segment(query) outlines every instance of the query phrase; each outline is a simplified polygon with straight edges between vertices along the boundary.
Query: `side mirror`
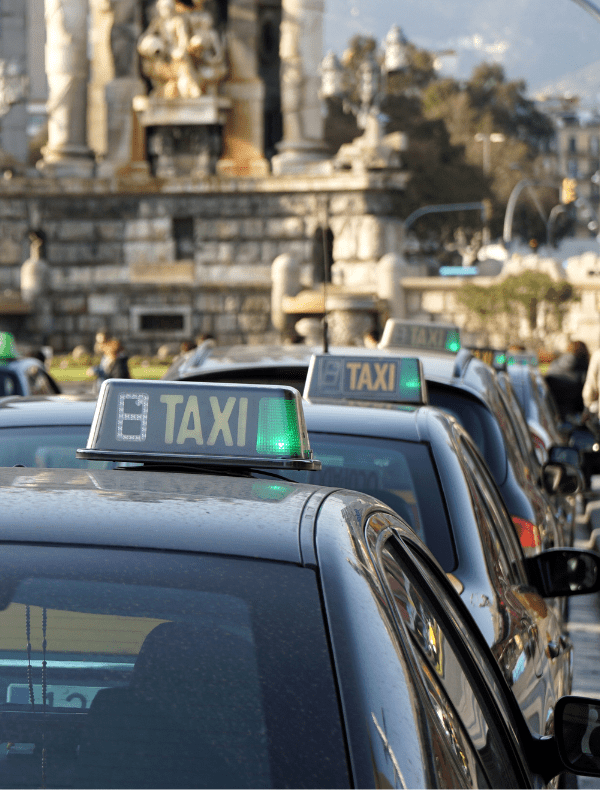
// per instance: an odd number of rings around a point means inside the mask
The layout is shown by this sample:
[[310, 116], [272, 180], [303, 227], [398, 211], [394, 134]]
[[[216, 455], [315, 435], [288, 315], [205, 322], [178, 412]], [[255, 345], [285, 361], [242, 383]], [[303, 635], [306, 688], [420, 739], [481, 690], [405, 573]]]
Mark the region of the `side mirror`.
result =
[[524, 559], [530, 584], [544, 597], [550, 597], [569, 596], [596, 592], [600, 590], [600, 555], [593, 552], [576, 548], [553, 548], [531, 557]]
[[566, 463], [576, 467], [580, 467], [580, 453], [575, 447], [567, 446], [558, 446], [556, 445], [549, 448], [548, 455], [548, 459], [549, 463]]
[[556, 704], [554, 714], [554, 736], [561, 759], [567, 768], [578, 775], [600, 776], [600, 701], [582, 697], [572, 696], [566, 696], [559, 699]]
[[561, 421], [557, 423], [557, 429], [559, 433], [565, 436], [569, 436], [574, 430], [574, 426], [570, 423], [566, 421]]
[[583, 491], [584, 487], [583, 475], [578, 467], [568, 463], [547, 462], [542, 468], [542, 480], [544, 488], [549, 494], [559, 494], [566, 495], [575, 494]]

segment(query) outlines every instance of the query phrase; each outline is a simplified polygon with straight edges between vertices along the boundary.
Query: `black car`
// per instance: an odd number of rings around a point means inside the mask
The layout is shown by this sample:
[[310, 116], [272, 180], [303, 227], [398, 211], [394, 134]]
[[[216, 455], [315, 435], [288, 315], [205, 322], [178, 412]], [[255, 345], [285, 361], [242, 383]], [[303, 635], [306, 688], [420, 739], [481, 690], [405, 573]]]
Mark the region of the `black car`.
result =
[[600, 701], [566, 697], [557, 703], [553, 736], [532, 737], [493, 657], [442, 570], [423, 543], [391, 509], [368, 495], [326, 487], [301, 485], [270, 474], [273, 468], [317, 470], [303, 422], [300, 397], [290, 389], [110, 380], [103, 385], [88, 445], [79, 452], [86, 460], [135, 460], [144, 466], [100, 472], [0, 468], [0, 692], [1, 788], [71, 789], [542, 788], [565, 769], [599, 775], [600, 755], [596, 747]]
[[[498, 384], [494, 370], [475, 357], [470, 350], [456, 350], [460, 345], [458, 329], [430, 324], [403, 323], [389, 320], [381, 344], [387, 345], [376, 352], [416, 355], [423, 364], [430, 402], [455, 415], [475, 441], [503, 496], [526, 552], [535, 553], [543, 547], [552, 547], [571, 542], [571, 531], [559, 528], [552, 503], [545, 493], [554, 491], [551, 478], [547, 486], [541, 485], [542, 477], [534, 476], [530, 466], [524, 462], [518, 439], [518, 426]], [[183, 358], [179, 365], [168, 370], [162, 379], [192, 381], [267, 383], [286, 385], [303, 390], [311, 356], [323, 351], [321, 347], [301, 345], [216, 347], [213, 343], [207, 342]], [[363, 348], [331, 347], [331, 354], [363, 356], [373, 352]]]
[[54, 380], [48, 373], [43, 362], [36, 358], [22, 357], [18, 355], [12, 334], [5, 332], [0, 332], [0, 398], [12, 395], [43, 395], [60, 394], [60, 389]]
[[398, 358], [380, 353], [374, 356], [313, 356], [305, 390], [305, 415], [311, 444], [323, 470], [298, 477], [311, 483], [333, 485], [368, 492], [393, 508], [427, 544], [453, 583], [486, 638], [520, 704], [531, 731], [542, 735], [551, 731], [553, 707], [559, 696], [570, 691], [572, 675], [572, 648], [555, 603], [542, 599], [571, 593], [568, 585], [552, 589], [540, 582], [537, 565], [546, 558], [564, 562], [586, 556], [584, 551], [554, 548], [541, 556], [524, 558], [510, 518], [496, 486], [473, 440], [455, 418], [428, 404], [423, 381], [414, 358]]

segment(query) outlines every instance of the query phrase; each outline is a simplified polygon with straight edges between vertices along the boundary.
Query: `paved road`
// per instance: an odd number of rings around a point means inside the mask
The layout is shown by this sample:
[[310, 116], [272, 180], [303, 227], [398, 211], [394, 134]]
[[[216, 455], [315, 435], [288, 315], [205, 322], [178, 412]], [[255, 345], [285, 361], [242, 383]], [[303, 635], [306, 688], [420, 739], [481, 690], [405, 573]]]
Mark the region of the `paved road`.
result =
[[[600, 595], [596, 594], [571, 598], [569, 602], [569, 631], [574, 647], [574, 679], [572, 693], [600, 699]], [[600, 789], [600, 778], [577, 777], [578, 789]], [[588, 542], [590, 533], [590, 524], [579, 524], [575, 546], [580, 546]], [[600, 492], [597, 497], [600, 501]]]

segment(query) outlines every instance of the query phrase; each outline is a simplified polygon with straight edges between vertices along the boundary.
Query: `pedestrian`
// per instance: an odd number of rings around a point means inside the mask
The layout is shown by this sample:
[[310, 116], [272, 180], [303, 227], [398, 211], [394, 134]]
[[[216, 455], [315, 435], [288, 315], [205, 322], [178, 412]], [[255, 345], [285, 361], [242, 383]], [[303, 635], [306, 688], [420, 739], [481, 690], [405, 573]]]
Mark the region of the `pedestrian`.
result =
[[583, 393], [590, 360], [587, 346], [581, 341], [574, 341], [569, 343], [567, 351], [552, 361], [544, 377], [563, 420], [581, 415], [584, 410], [584, 400]]
[[127, 379], [131, 378], [128, 366], [128, 357], [119, 339], [110, 339], [101, 346], [102, 358], [100, 365], [92, 367], [88, 370], [88, 374], [95, 375], [97, 379], [96, 386], [99, 389], [103, 381], [109, 378], [121, 378]]

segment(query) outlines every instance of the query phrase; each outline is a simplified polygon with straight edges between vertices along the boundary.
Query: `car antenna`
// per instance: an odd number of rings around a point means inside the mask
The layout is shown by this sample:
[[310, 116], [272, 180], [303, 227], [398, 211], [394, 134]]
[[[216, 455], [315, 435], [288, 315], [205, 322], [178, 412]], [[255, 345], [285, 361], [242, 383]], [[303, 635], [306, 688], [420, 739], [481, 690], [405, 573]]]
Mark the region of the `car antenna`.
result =
[[322, 238], [323, 264], [323, 290], [324, 314], [322, 322], [323, 330], [323, 352], [327, 355], [329, 348], [327, 310], [327, 294], [326, 287], [330, 269], [327, 232], [328, 226], [327, 203], [325, 199], [324, 216], [324, 222], [321, 228]]

